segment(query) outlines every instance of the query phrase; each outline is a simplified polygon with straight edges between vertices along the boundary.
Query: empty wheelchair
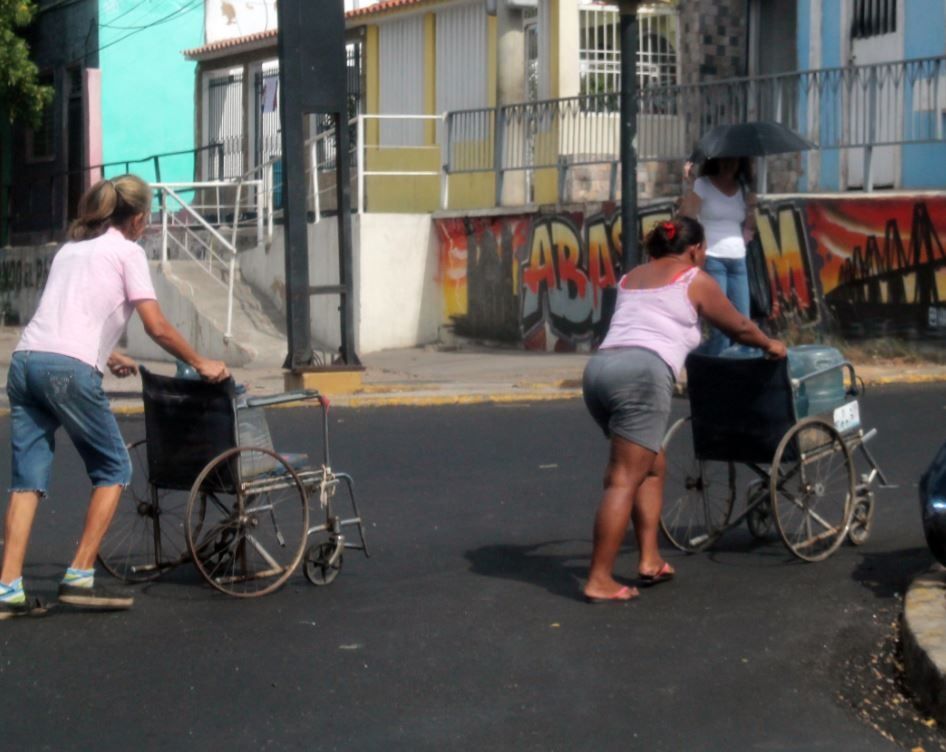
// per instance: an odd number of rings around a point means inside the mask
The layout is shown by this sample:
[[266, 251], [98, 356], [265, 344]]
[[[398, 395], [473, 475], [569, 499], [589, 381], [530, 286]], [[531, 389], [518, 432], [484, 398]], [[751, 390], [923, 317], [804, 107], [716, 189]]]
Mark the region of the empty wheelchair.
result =
[[[368, 555], [363, 523], [356, 506], [352, 477], [330, 467], [327, 400], [315, 391], [301, 391], [254, 398], [239, 396], [232, 380], [219, 384], [155, 375], [142, 368], [146, 438], [128, 445], [133, 465], [133, 481], [123, 492], [116, 515], [102, 545], [99, 559], [106, 571], [128, 583], [151, 581], [184, 562], [193, 563], [202, 577], [217, 590], [235, 597], [261, 596], [280, 588], [302, 563], [306, 577], [315, 585], [330, 584], [341, 570], [344, 549], [357, 549]], [[311, 464], [309, 456], [282, 454], [273, 449], [264, 407], [306, 400], [317, 401], [321, 411], [321, 464]], [[336, 491], [342, 488], [352, 515], [343, 519], [335, 510]], [[343, 530], [350, 526], [357, 530], [357, 542], [347, 540]]]
[[[860, 423], [857, 376], [848, 361], [792, 379], [785, 360], [715, 358], [693, 354], [686, 362], [690, 415], [673, 423], [663, 441], [667, 466], [661, 529], [672, 545], [686, 552], [702, 551], [714, 543], [723, 533], [745, 520], [753, 536], [762, 538], [774, 527], [788, 549], [796, 556], [807, 561], [820, 561], [832, 555], [847, 537], [854, 544], [864, 543], [870, 534], [874, 507], [873, 481], [887, 482], [865, 444], [876, 434], [876, 429], [865, 432]], [[805, 383], [832, 373], [848, 373], [841, 403], [826, 413], [804, 416], [801, 397]], [[746, 487], [744, 508], [734, 516], [738, 463], [749, 469], [751, 478]], [[858, 476], [854, 454], [860, 450], [870, 470]]]

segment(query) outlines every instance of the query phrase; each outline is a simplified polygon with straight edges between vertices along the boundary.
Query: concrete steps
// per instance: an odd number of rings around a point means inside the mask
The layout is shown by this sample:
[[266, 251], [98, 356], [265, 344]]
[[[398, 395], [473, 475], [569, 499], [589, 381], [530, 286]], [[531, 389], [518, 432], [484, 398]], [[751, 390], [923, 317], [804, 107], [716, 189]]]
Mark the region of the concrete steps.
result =
[[[260, 366], [279, 368], [282, 364], [287, 351], [285, 335], [279, 325], [250, 287], [238, 277], [234, 287], [233, 314], [230, 339], [226, 341], [227, 299], [226, 271], [222, 268], [212, 278], [198, 262], [187, 259], [170, 261], [163, 265], [152, 261], [152, 276], [159, 302], [166, 316], [203, 355], [223, 360], [231, 367]], [[174, 360], [145, 335], [139, 320], [135, 316], [128, 328], [127, 350], [134, 357], [157, 360]]]

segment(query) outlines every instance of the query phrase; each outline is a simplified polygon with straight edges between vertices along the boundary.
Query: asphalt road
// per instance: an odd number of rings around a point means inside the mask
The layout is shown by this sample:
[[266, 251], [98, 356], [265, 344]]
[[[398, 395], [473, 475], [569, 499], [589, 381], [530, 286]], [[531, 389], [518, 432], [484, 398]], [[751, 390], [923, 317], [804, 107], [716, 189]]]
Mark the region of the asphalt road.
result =
[[[744, 530], [732, 531], [710, 552], [689, 557], [666, 551], [680, 576], [626, 606], [589, 607], [578, 598], [589, 559], [591, 526], [607, 446], [578, 401], [527, 405], [333, 411], [333, 467], [353, 474], [370, 535], [371, 559], [351, 551], [335, 584], [315, 589], [298, 574], [281, 592], [249, 602], [216, 594], [187, 567], [139, 590], [134, 611], [109, 615], [54, 610], [47, 618], [6, 622], [0, 628], [0, 749], [603, 750], [889, 750], [914, 743], [908, 728], [895, 745], [858, 716], [852, 673], [889, 633], [905, 585], [931, 562], [920, 531], [915, 482], [943, 439], [946, 386], [876, 389], [861, 403], [864, 422], [881, 430], [872, 448], [898, 490], [880, 491], [874, 535], [862, 549], [846, 546], [827, 562], [807, 565], [792, 559], [780, 542], [755, 543]], [[87, 485], [77, 456], [63, 438], [51, 496], [41, 509], [29, 554], [26, 585], [34, 594], [52, 597], [82, 523]], [[317, 428], [312, 410], [274, 410], [269, 416], [280, 448], [305, 450], [304, 436]], [[629, 539], [618, 574], [633, 579], [637, 563]], [[121, 421], [128, 440], [144, 436], [140, 417]], [[8, 442], [9, 421], [1, 420], [0, 443]], [[8, 457], [3, 453], [0, 475], [9, 477]]]

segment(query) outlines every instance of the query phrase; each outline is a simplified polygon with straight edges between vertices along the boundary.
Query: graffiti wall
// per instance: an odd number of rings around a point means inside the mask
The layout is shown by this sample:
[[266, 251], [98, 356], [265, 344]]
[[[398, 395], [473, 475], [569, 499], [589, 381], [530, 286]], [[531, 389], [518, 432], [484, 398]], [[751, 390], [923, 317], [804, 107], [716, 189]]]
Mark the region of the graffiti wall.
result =
[[[576, 211], [509, 216], [469, 217], [435, 220], [440, 252], [439, 265], [445, 315], [459, 335], [473, 338], [523, 344], [527, 349], [558, 350], [589, 349], [598, 342], [606, 330], [614, 300], [614, 286], [619, 278], [622, 251], [620, 210], [612, 204], [588, 212]], [[673, 208], [668, 204], [642, 209], [641, 226], [646, 233], [652, 225], [669, 217]]]
[[[751, 251], [757, 269], [755, 293], [767, 286], [765, 324], [776, 333], [791, 327], [817, 327], [851, 337], [895, 335], [933, 337], [946, 334], [946, 258], [941, 240], [946, 237], [946, 197], [920, 195], [891, 197], [798, 197], [761, 203], [757, 217], [758, 237]], [[520, 344], [528, 349], [567, 351], [592, 349], [605, 334], [613, 307], [615, 286], [621, 275], [621, 224], [619, 208], [611, 204], [587, 209], [571, 209], [554, 212], [435, 219], [439, 245], [439, 281], [442, 288], [445, 320], [463, 337]], [[671, 203], [642, 207], [638, 231], [642, 236], [673, 213]]]
[[3, 248], [0, 252], [0, 325], [10, 325], [25, 324], [34, 313], [47, 278], [53, 258], [58, 247], [54, 245], [44, 245], [36, 247]]
[[938, 338], [946, 334], [946, 257], [943, 244], [946, 239], [946, 197], [923, 197], [883, 200], [812, 200], [803, 207], [811, 241], [811, 255], [818, 268], [820, 285], [825, 304], [845, 336], [918, 336]]

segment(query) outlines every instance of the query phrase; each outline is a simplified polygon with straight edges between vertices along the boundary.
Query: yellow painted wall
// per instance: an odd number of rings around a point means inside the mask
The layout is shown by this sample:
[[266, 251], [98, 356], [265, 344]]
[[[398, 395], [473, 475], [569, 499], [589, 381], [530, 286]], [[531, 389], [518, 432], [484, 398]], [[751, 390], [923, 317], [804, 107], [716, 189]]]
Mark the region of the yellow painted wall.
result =
[[449, 177], [448, 209], [454, 210], [467, 209], [481, 209], [494, 207], [495, 201], [495, 180], [492, 172], [468, 173], [454, 174]]
[[[436, 114], [436, 14], [427, 12], [424, 17], [424, 113], [431, 115]], [[436, 123], [428, 120], [424, 125], [425, 143], [429, 145], [436, 144]]]
[[[379, 56], [379, 28], [375, 25], [366, 27], [365, 44], [365, 100], [366, 114], [378, 114], [380, 97]], [[367, 143], [379, 143], [379, 122], [375, 120], [366, 121], [365, 138]]]
[[[378, 175], [365, 177], [365, 196], [366, 210], [372, 212], [395, 212], [412, 213], [433, 212], [440, 208], [440, 174], [428, 176]], [[370, 147], [366, 151], [365, 166], [366, 172], [435, 171], [440, 172], [440, 148], [388, 148]]]
[[497, 67], [498, 63], [497, 48], [497, 20], [495, 16], [487, 16], [487, 106], [492, 107], [496, 107], [497, 95]]

